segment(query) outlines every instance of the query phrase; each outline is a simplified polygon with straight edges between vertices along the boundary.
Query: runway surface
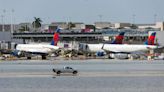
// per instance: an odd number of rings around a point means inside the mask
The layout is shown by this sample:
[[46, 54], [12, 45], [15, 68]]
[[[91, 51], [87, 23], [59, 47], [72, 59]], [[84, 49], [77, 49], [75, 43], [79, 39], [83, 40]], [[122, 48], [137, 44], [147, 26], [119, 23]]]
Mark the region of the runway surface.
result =
[[[139, 60], [134, 61], [124, 60], [112, 60], [97, 59], [93, 60], [39, 60], [34, 60], [26, 61], [22, 60], [18, 61], [10, 61], [0, 62], [0, 90], [3, 92], [101, 92], [156, 92], [163, 92], [164, 88], [164, 61], [137, 61]], [[61, 76], [58, 76], [54, 73], [52, 71], [53, 68], [61, 68], [64, 66], [70, 66], [77, 69], [80, 72], [76, 75], [68, 74], [61, 74]]]

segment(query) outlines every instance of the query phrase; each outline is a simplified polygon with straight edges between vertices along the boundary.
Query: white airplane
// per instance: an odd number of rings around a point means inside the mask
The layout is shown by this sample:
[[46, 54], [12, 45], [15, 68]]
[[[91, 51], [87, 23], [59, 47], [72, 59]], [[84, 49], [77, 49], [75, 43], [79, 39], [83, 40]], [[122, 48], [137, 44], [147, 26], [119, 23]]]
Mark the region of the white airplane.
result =
[[[83, 44], [83, 43], [79, 45], [80, 50], [88, 53], [96, 53], [96, 56], [103, 56], [107, 53], [102, 49], [103, 44]], [[110, 43], [106, 43], [109, 44], [122, 44], [122, 43], [124, 36], [125, 32], [120, 32], [116, 37], [115, 35], [115, 39]]]
[[58, 28], [54, 34], [53, 39], [51, 43], [52, 44], [17, 44], [16, 46], [16, 50], [13, 52], [11, 53], [15, 56], [16, 56], [20, 57], [22, 54], [26, 57], [28, 58], [26, 59], [32, 59], [30, 58], [34, 55], [41, 55], [42, 57], [42, 59], [46, 59], [46, 56], [50, 54], [51, 53], [55, 52], [55, 51], [59, 50], [59, 46], [58, 48], [57, 43], [59, 40], [59, 34], [60, 30]]
[[152, 50], [157, 48], [159, 47], [155, 45], [154, 42], [155, 37], [156, 33], [157, 32], [153, 32], [149, 37], [147, 42], [143, 45], [125, 44], [88, 44], [85, 46], [87, 51], [94, 52], [96, 52], [98, 56], [103, 56], [106, 52], [110, 53], [110, 57], [113, 58], [128, 58], [128, 55], [135, 52], [140, 51], [147, 51]]

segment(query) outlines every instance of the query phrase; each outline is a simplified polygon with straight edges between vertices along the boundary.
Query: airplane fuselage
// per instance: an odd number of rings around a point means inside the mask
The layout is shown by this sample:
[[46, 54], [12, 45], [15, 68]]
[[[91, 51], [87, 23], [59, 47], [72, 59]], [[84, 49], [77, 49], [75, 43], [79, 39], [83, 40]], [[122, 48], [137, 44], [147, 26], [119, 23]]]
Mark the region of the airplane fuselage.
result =
[[148, 50], [157, 48], [157, 46], [153, 45], [137, 45], [123, 44], [88, 44], [87, 50], [88, 49], [90, 51], [95, 52], [99, 51], [104, 50], [112, 52], [122, 52], [129, 53], [137, 51], [148, 51]]
[[41, 53], [49, 53], [54, 51], [58, 49], [59, 49], [59, 47], [51, 45], [41, 44], [19, 44], [16, 46], [16, 50], [28, 52]]

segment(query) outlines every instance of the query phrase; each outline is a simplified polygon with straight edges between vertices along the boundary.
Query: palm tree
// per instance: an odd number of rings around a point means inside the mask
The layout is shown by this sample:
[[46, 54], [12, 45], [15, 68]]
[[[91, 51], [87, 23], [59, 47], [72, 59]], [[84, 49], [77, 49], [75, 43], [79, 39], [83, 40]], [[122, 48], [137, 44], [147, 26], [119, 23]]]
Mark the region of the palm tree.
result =
[[32, 23], [34, 30], [35, 30], [41, 27], [42, 23], [41, 25], [42, 20], [40, 18], [34, 17], [34, 19], [35, 19]]

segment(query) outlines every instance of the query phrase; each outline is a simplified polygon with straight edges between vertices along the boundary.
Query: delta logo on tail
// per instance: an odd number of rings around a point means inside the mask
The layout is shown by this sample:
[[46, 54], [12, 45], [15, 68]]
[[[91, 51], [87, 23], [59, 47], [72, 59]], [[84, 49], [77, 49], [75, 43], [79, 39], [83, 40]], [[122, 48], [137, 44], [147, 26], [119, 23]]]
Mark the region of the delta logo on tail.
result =
[[118, 36], [116, 36], [115, 40], [113, 40], [111, 44], [122, 44], [122, 40], [123, 42], [125, 32], [121, 32]]
[[59, 42], [59, 37], [60, 29], [58, 27], [55, 31], [55, 32], [53, 36], [53, 40], [51, 41], [51, 45], [57, 46], [58, 40]]
[[155, 41], [156, 32], [155, 32], [151, 33], [151, 34], [148, 38], [148, 40], [144, 43], [147, 45], [155, 45], [154, 41]]

